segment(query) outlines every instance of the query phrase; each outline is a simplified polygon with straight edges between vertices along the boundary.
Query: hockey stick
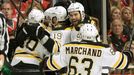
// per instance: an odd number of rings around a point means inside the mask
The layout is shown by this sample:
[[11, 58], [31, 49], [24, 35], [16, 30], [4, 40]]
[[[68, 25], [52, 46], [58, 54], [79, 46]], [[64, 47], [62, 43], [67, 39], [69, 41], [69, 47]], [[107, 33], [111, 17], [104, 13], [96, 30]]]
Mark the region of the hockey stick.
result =
[[35, 0], [32, 0], [31, 6], [30, 7], [26, 13], [28, 15], [31, 11], [33, 7], [34, 1]]
[[129, 41], [125, 43], [124, 48], [122, 52], [125, 50], [130, 50], [131, 48], [132, 43], [134, 39], [133, 40], [134, 34], [134, 25], [131, 32], [131, 34], [129, 36]]
[[[12, 1], [14, 0], [10, 0], [10, 1], [13, 5], [17, 11], [21, 16], [24, 20], [25, 18], [21, 12], [20, 13], [20, 9], [18, 9], [14, 2]], [[20, 6], [21, 6], [21, 5], [20, 4]]]
[[134, 35], [134, 25], [132, 31], [132, 32], [130, 36], [130, 40], [129, 49], [128, 50], [132, 49], [131, 48], [132, 43]]
[[17, 8], [17, 7], [13, 1], [14, 0], [10, 0], [10, 1], [13, 5], [17, 11], [18, 13], [16, 26], [15, 36], [15, 38], [17, 34], [16, 30], [17, 31], [19, 27], [19, 21], [20, 15], [24, 20], [25, 18], [21, 12], [20, 10], [21, 8], [21, 0], [19, 3], [19, 8]]

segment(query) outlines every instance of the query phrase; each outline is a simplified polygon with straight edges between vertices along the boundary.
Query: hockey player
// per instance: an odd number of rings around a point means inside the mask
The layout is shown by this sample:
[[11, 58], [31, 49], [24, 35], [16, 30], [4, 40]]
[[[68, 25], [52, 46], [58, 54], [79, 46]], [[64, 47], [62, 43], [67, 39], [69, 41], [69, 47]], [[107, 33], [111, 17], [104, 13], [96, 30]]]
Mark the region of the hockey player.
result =
[[44, 13], [45, 16], [45, 20], [49, 20], [50, 27], [53, 28], [50, 30], [55, 30], [64, 29], [65, 25], [64, 26], [64, 21], [65, 21], [67, 17], [67, 13], [66, 9], [62, 6], [56, 6], [54, 7], [48, 8]]
[[44, 14], [47, 20], [49, 20], [48, 23], [49, 21], [49, 25], [51, 28], [51, 32], [50, 33], [52, 38], [56, 40], [62, 45], [66, 43], [70, 42], [70, 31], [68, 30], [64, 30], [65, 28], [65, 21], [67, 17], [67, 12], [65, 8], [61, 6], [54, 6], [56, 7], [52, 7], [48, 9], [44, 12]]
[[[15, 51], [15, 53], [13, 57], [13, 59], [11, 63], [12, 66], [19, 69], [39, 69], [39, 63], [42, 61], [43, 57], [52, 53], [54, 53], [58, 51], [58, 46], [57, 42], [50, 38], [50, 36], [49, 32], [41, 27], [42, 26], [40, 22], [44, 19], [44, 13], [41, 11], [37, 9], [34, 9], [29, 13], [27, 22], [23, 24], [25, 25], [23, 27], [18, 33], [16, 39], [20, 46], [17, 47]], [[18, 73], [20, 74], [15, 73], [14, 75], [26, 75], [26, 73]], [[37, 74], [39, 75], [39, 73], [34, 73], [31, 75], [37, 75]]]
[[68, 16], [71, 23], [70, 27], [67, 27], [66, 30], [72, 30], [71, 34], [72, 32], [71, 37], [71, 41], [79, 41], [80, 39], [80, 34], [78, 32], [83, 22], [84, 23], [89, 23], [94, 24], [97, 28], [99, 31], [99, 20], [97, 18], [89, 16], [85, 14], [84, 6], [80, 3], [78, 2], [73, 2], [75, 3], [71, 3], [69, 6], [67, 10], [68, 12]]
[[[124, 69], [128, 67], [128, 65], [133, 59], [134, 49], [128, 50], [124, 50], [123, 53], [116, 51], [115, 53], [114, 50], [108, 45], [102, 44], [101, 42], [97, 42], [98, 31], [94, 25], [90, 24], [84, 24], [80, 29], [81, 36], [82, 38], [81, 42], [73, 42], [66, 44], [61, 48], [61, 52], [58, 54], [51, 55], [50, 57], [45, 59], [47, 63], [45, 63], [45, 68], [47, 67], [51, 70], [53, 71], [58, 70], [64, 70], [61, 68], [67, 67], [67, 75], [101, 75], [102, 71], [102, 67], [104, 66], [114, 68], [120, 69]], [[133, 45], [132, 49], [134, 47]]]

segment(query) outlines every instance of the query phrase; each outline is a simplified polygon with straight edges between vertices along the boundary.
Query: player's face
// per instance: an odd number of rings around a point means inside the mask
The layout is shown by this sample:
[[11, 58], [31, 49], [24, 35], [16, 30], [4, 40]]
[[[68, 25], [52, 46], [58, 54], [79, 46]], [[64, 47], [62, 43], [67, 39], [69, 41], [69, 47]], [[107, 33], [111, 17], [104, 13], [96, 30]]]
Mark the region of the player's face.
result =
[[52, 23], [55, 24], [57, 24], [58, 23], [57, 18], [58, 17], [53, 17], [52, 19]]
[[78, 25], [78, 24], [81, 20], [81, 16], [79, 11], [74, 11], [76, 12], [71, 12], [69, 13], [69, 17], [71, 24], [75, 26]]

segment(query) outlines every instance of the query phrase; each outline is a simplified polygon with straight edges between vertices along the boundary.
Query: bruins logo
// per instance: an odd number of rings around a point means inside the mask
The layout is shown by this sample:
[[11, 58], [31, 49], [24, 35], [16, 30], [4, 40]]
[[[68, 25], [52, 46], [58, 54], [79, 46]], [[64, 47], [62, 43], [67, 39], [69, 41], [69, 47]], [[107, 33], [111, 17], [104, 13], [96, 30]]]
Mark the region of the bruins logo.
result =
[[115, 55], [115, 51], [112, 49], [110, 49], [111, 54], [114, 55]]

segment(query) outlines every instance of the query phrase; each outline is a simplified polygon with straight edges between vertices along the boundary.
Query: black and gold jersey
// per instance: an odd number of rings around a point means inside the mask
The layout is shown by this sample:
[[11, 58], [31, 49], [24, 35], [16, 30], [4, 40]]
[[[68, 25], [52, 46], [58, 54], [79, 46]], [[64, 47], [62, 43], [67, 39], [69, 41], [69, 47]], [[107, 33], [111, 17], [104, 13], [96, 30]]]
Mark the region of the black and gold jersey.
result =
[[87, 42], [83, 41], [85, 42], [74, 42], [66, 44], [61, 48], [61, 52], [59, 54], [55, 54], [50, 56], [47, 61], [47, 65], [50, 70], [54, 70], [53, 71], [58, 69], [59, 71], [62, 68], [67, 66], [67, 74], [72, 75], [101, 75], [102, 71], [102, 67], [108, 67], [120, 69], [123, 69], [127, 67], [130, 61], [129, 61], [131, 58], [131, 52], [127, 51], [124, 53], [118, 52], [114, 52], [114, 50], [107, 45], [101, 44], [102, 43]]
[[20, 46], [17, 47], [15, 51], [15, 54], [11, 63], [12, 67], [13, 66], [17, 64], [22, 61], [22, 62], [30, 64], [40, 65], [38, 64], [42, 61], [43, 57], [52, 53], [55, 53], [59, 51], [59, 46], [58, 42], [54, 40], [51, 37], [50, 39], [50, 35], [49, 32], [42, 27], [41, 26], [39, 23], [32, 23], [30, 24], [29, 24], [23, 27], [22, 30], [21, 29], [17, 35], [16, 39], [18, 43], [21, 43]]
[[99, 20], [97, 18], [90, 16], [86, 15], [83, 21], [79, 22], [79, 23], [75, 28], [72, 24], [71, 26], [65, 28], [65, 30], [75, 30], [79, 31], [79, 30], [82, 25], [82, 24], [89, 23], [95, 25], [99, 31]]

